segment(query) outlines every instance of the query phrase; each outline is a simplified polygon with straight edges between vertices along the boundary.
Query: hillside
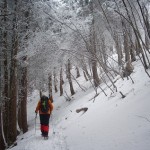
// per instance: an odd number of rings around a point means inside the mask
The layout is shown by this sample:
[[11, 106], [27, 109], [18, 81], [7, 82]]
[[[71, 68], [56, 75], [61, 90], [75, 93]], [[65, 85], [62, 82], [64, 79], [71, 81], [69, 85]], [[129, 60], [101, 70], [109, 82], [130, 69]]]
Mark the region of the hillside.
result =
[[[34, 91], [30, 97], [28, 97], [28, 120], [29, 130], [26, 134], [18, 136], [17, 145], [10, 150], [149, 150], [150, 146], [150, 102], [150, 79], [144, 71], [143, 67], [139, 61], [138, 61], [133, 64], [134, 66], [134, 73], [130, 74], [135, 84], [133, 84], [131, 80], [126, 78], [125, 77], [123, 81], [118, 75], [115, 79], [115, 84], [119, 90], [113, 93], [104, 85], [100, 86], [106, 91], [107, 97], [99, 88], [98, 92], [99, 94], [94, 100], [95, 93], [89, 82], [85, 82], [82, 75], [78, 80], [83, 83], [82, 86], [86, 87], [86, 92], [81, 90], [77, 84], [75, 88], [76, 93], [72, 98], [71, 96], [71, 101], [66, 101], [64, 97], [60, 97], [57, 92], [54, 96], [54, 104], [55, 108], [52, 116], [50, 120], [50, 128], [49, 139], [45, 141], [40, 134], [39, 121], [37, 118], [35, 131], [35, 115], [34, 111], [39, 98], [38, 91]], [[84, 113], [82, 111], [76, 114], [76, 109], [82, 108], [87, 106], [88, 110]], [[127, 97], [122, 98], [120, 91]], [[67, 88], [67, 83], [65, 85]]]

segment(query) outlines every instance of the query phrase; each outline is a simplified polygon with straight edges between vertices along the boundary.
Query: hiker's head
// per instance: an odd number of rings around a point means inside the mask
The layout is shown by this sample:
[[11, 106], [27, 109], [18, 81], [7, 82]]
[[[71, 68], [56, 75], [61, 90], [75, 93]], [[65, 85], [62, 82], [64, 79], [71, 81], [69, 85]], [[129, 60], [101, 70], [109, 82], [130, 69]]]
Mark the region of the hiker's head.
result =
[[42, 94], [41, 99], [44, 99], [42, 100], [48, 99], [48, 97], [44, 95], [43, 96]]

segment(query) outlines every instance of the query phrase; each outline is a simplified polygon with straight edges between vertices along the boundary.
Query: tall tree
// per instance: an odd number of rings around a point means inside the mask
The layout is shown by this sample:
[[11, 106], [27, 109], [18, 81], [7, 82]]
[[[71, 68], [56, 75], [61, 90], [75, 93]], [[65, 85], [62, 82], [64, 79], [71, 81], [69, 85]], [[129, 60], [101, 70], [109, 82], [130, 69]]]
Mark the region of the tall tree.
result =
[[48, 87], [49, 93], [49, 97], [53, 103], [53, 97], [52, 84], [52, 73], [49, 73], [48, 82]]
[[71, 95], [74, 95], [75, 93], [73, 86], [71, 75], [71, 64], [69, 59], [68, 58], [68, 63], [66, 69], [67, 67], [67, 72], [66, 70], [67, 74], [67, 77], [69, 82]]
[[91, 55], [91, 60], [92, 70], [94, 83], [95, 87], [99, 87], [98, 86], [100, 83], [100, 81], [97, 70], [97, 63], [96, 54], [97, 56], [96, 51], [96, 38], [95, 23], [95, 19], [93, 9], [94, 9], [93, 6], [93, 2], [91, 2], [90, 7], [91, 12], [93, 16], [91, 25], [90, 36], [90, 42], [89, 51]]
[[[2, 64], [4, 72], [3, 75], [4, 79], [2, 80], [4, 80], [3, 85], [4, 83], [2, 90], [3, 90], [2, 93], [3, 105], [1, 105], [1, 130], [5, 130], [1, 132], [5, 133], [3, 135], [2, 146], [4, 146], [4, 144], [5, 138], [8, 142], [8, 138], [7, 134], [8, 136], [9, 122], [9, 108], [8, 110], [9, 103], [7, 101], [9, 100], [8, 93], [9, 84], [8, 75], [8, 37], [7, 30], [6, 25], [7, 27], [7, 20], [8, 22], [7, 17], [8, 13], [7, 6], [8, 8], [7, 0], [4, 0], [3, 3], [3, 8], [2, 12], [3, 18], [3, 24], [5, 27], [2, 31], [2, 52], [3, 60], [4, 60]], [[7, 146], [5, 142], [5, 147]], [[3, 119], [2, 117], [3, 115]], [[2, 125], [3, 123], [3, 127]]]
[[17, 60], [16, 58], [19, 46], [18, 39], [18, 34], [17, 30], [18, 26], [17, 27], [17, 22], [18, 16], [17, 18], [18, 12], [18, 0], [14, 0], [14, 10], [13, 27], [14, 31], [13, 32], [13, 36], [12, 43], [13, 43], [12, 47], [11, 64], [11, 70], [10, 74], [12, 78], [10, 80], [10, 98], [9, 115], [9, 144], [11, 144], [15, 142], [16, 141], [17, 133], [17, 126], [16, 122], [17, 118], [17, 112], [16, 114], [17, 110]]
[[64, 81], [63, 80], [63, 75], [62, 68], [61, 66], [60, 73], [60, 96], [64, 95], [63, 94], [63, 85]]

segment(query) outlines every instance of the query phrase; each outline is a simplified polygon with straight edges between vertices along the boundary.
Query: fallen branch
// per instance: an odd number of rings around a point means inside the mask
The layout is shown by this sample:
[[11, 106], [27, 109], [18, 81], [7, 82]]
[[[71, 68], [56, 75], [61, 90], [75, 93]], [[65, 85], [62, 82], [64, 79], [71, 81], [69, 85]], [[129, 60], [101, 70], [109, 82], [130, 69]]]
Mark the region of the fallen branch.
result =
[[77, 114], [78, 113], [82, 111], [85, 113], [88, 109], [87, 107], [83, 107], [85, 108], [76, 109]]
[[122, 96], [122, 98], [125, 98], [127, 96], [123, 95], [123, 93], [121, 91], [119, 92]]

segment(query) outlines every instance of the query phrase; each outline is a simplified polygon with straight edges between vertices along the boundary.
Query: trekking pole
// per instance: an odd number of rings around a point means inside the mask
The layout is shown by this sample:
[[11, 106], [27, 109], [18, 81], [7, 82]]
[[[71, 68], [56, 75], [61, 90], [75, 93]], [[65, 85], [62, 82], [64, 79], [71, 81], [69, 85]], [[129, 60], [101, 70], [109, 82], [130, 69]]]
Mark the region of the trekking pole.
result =
[[51, 121], [53, 132], [53, 134], [55, 134], [53, 121], [53, 114], [51, 114]]
[[36, 112], [35, 119], [35, 136], [36, 134], [36, 124], [37, 114]]

